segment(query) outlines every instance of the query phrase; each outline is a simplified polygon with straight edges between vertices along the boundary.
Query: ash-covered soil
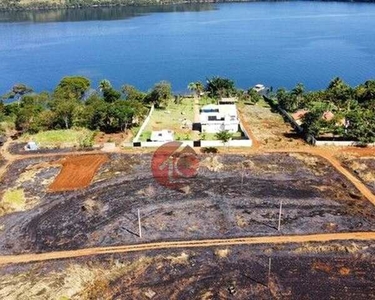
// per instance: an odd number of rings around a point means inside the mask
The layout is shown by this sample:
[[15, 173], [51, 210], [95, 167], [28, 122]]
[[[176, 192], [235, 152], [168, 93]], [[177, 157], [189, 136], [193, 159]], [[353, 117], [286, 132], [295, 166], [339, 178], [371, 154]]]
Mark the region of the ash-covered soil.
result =
[[214, 299], [367, 299], [374, 299], [375, 291], [375, 247], [364, 242], [349, 242], [276, 245], [233, 246], [226, 248], [216, 247], [170, 250], [86, 257], [75, 259], [7, 266], [0, 269], [0, 298], [5, 299], [150, 299], [156, 300], [167, 299], [175, 300]]
[[[40, 158], [19, 160], [12, 165], [1, 184], [0, 189], [23, 189], [27, 201], [32, 200], [31, 204], [23, 211], [17, 211], [0, 217], [0, 254], [11, 254], [27, 252], [45, 252], [57, 250], [168, 240], [180, 240], [252, 236], [302, 234], [328, 232], [375, 231], [375, 208], [340, 174], [323, 159], [301, 154], [283, 154], [202, 156], [198, 176], [187, 181], [188, 188], [178, 191], [160, 186], [152, 176], [150, 165], [151, 155], [138, 155], [111, 154], [109, 162], [101, 166], [92, 184], [86, 189], [68, 192], [47, 193], [47, 189], [61, 168], [52, 162], [61, 158]], [[137, 208], [141, 210], [143, 238], [138, 238]], [[281, 232], [277, 230], [279, 207], [281, 200], [283, 204]]]

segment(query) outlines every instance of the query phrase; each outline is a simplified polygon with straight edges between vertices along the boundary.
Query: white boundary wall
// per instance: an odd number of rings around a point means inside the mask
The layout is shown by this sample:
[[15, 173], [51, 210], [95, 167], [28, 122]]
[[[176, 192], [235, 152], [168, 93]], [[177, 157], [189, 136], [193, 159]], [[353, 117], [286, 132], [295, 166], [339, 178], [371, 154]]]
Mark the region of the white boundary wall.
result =
[[[244, 127], [240, 122], [239, 124], [242, 131], [248, 139], [242, 140], [231, 140], [224, 144], [221, 140], [201, 140], [200, 147], [225, 147], [223, 146], [230, 147], [252, 147], [252, 141], [249, 135], [246, 131]], [[136, 136], [131, 143], [124, 144], [124, 146], [130, 146], [134, 144], [132, 143], [138, 142], [141, 135], [150, 120], [152, 114], [154, 110], [154, 106], [153, 104], [148, 115], [139, 130]], [[166, 142], [141, 142], [141, 147], [156, 148], [162, 146]], [[188, 145], [194, 148], [194, 141], [190, 141], [176, 140], [178, 142], [182, 142], [184, 146]]]
[[250, 136], [247, 131], [246, 131], [244, 126], [243, 125], [241, 121], [240, 120], [239, 125], [241, 130], [245, 135], [247, 138], [248, 139], [251, 141], [251, 145], [252, 143], [252, 141]]
[[[154, 147], [156, 148], [161, 146], [165, 144], [167, 142], [141, 142], [141, 147]], [[187, 146], [193, 147], [194, 142], [192, 141], [181, 141], [177, 140], [174, 142], [181, 142], [183, 147], [189, 145]]]
[[133, 142], [138, 142], [139, 139], [142, 133], [150, 120], [152, 114], [154, 110], [154, 105], [152, 105], [150, 111], [148, 115], [141, 126], [136, 136], [133, 140]]
[[[359, 146], [362, 144], [354, 141], [330, 141], [316, 140], [315, 145], [316, 146], [339, 146], [343, 147], [352, 146]], [[371, 143], [373, 144], [369, 144], [366, 146], [375, 146], [375, 143]]]
[[222, 141], [218, 140], [201, 140], [201, 147], [225, 147], [223, 146], [232, 147], [251, 147], [252, 145], [252, 140], [248, 139], [250, 140], [231, 140], [224, 144]]

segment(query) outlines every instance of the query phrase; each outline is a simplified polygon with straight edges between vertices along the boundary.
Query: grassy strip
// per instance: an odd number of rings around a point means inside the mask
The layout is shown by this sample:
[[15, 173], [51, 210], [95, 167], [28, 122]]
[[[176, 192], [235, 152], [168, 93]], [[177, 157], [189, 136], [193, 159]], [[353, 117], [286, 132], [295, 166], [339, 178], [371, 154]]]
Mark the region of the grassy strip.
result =
[[42, 148], [53, 148], [76, 147], [88, 147], [92, 146], [95, 132], [85, 129], [79, 129], [57, 130], [43, 131], [36, 134], [24, 134], [21, 138], [22, 142], [34, 141]]

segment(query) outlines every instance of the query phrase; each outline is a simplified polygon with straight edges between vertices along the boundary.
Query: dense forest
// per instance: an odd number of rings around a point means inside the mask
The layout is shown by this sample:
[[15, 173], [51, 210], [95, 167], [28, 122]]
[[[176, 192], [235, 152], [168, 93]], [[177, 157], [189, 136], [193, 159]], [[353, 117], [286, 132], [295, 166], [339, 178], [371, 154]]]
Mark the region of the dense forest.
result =
[[52, 93], [45, 92], [35, 93], [30, 88], [23, 84], [16, 84], [8, 94], [1, 97], [12, 103], [6, 104], [0, 101], [0, 122], [8, 124], [14, 124], [15, 128], [22, 133], [36, 133], [40, 131], [59, 129], [69, 129], [73, 127], [86, 128], [110, 133], [123, 131], [141, 122], [147, 113], [151, 104], [158, 106], [171, 97], [171, 85], [166, 82], [157, 83], [148, 93], [144, 93], [129, 85], [124, 85], [120, 91], [114, 89], [108, 80], [102, 80], [98, 89], [92, 89], [89, 79], [79, 76], [64, 77]]
[[[194, 3], [240, 2], [248, 2], [263, 1], [261, 0], [134, 0], [65, 0], [0, 0], [0, 10], [6, 11], [9, 10], [27, 10], [50, 9], [75, 8], [92, 7], [121, 6], [137, 6], [160, 5], [171, 4]], [[341, 0], [341, 2], [375, 2], [375, 0]], [[329, 0], [318, 0], [321, 1], [331, 1]], [[276, 2], [281, 0], [272, 0]]]
[[[137, 1], [131, 0], [0, 0], [0, 10], [6, 11], [7, 10], [27, 10], [50, 9], [58, 9], [94, 7], [124, 6], [147, 6], [175, 4], [198, 3], [214, 3], [219, 1], [211, 0], [135, 0]], [[257, 1], [255, 0], [233, 0], [221, 1], [224, 2], [244, 2]]]

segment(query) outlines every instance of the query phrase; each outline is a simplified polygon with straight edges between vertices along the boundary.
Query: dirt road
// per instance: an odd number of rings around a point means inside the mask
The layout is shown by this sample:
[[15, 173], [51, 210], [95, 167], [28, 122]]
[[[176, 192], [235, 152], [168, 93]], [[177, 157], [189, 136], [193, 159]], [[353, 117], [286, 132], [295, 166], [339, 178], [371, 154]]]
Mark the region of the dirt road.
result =
[[1, 152], [0, 150], [1, 155], [6, 161], [4, 165], [0, 167], [0, 180], [6, 172], [9, 165], [14, 162], [17, 158], [12, 155], [8, 150], [9, 147], [12, 141], [9, 137], [7, 139], [1, 148]]
[[266, 244], [281, 244], [294, 243], [317, 242], [348, 241], [346, 240], [375, 240], [375, 232], [354, 232], [352, 233], [340, 233], [326, 234], [304, 235], [281, 236], [259, 237], [249, 237], [226, 239], [201, 240], [185, 241], [163, 242], [142, 244], [118, 246], [100, 247], [66, 251], [62, 251], [34, 254], [11, 255], [7, 256], [0, 256], [0, 264], [8, 264], [34, 262], [61, 259], [73, 258], [94, 255], [120, 253], [124, 253], [140, 251], [187, 248], [211, 247], [224, 246], [243, 245]]

